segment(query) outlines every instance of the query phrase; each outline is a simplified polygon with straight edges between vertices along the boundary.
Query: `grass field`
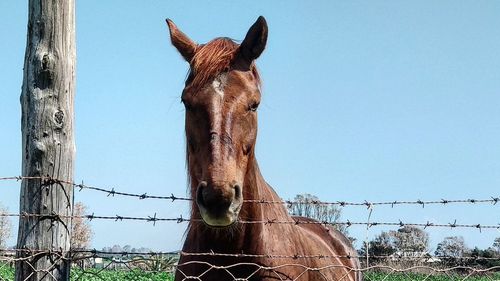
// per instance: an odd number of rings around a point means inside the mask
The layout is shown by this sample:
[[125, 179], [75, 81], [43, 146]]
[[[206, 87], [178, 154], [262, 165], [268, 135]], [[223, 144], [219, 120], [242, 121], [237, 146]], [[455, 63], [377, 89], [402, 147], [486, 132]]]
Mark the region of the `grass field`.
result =
[[13, 268], [11, 268], [4, 264], [0, 263], [0, 280], [14, 280], [14, 272]]
[[[173, 281], [173, 277], [172, 274], [161, 272], [163, 273], [151, 273], [139, 271], [132, 271], [110, 270], [99, 271], [94, 269], [87, 271], [82, 275], [82, 271], [73, 269], [71, 275], [71, 280], [88, 281], [119, 281], [123, 280], [128, 281]], [[364, 274], [365, 281], [394, 281], [413, 280], [418, 281], [422, 280], [431, 281], [453, 281], [457, 280], [478, 281], [483, 281], [500, 280], [500, 272], [493, 273], [486, 276], [470, 276], [465, 279], [465, 275], [436, 275], [428, 276], [424, 274], [402, 273], [368, 272]], [[10, 267], [0, 265], [0, 281], [9, 281], [14, 280], [14, 270]]]
[[[70, 280], [87, 281], [122, 281], [120, 280], [129, 281], [173, 281], [173, 275], [168, 273], [163, 272], [157, 273], [153, 273], [145, 272], [137, 270], [131, 271], [112, 270], [108, 270], [100, 271], [95, 269], [87, 270], [84, 274], [81, 270], [73, 269], [71, 272], [71, 276]], [[10, 267], [0, 265], [0, 281], [9, 281], [14, 280], [14, 269]]]
[[159, 273], [151, 273], [139, 271], [138, 270], [132, 271], [124, 271], [106, 270], [102, 271], [94, 270], [87, 271], [82, 276], [82, 272], [77, 270], [73, 270], [71, 274], [70, 280], [93, 281], [100, 281], [123, 280], [146, 281], [174, 281], [173, 275], [165, 272]]
[[381, 280], [388, 281], [394, 281], [413, 280], [418, 281], [422, 280], [429, 281], [449, 281], [454, 280], [479, 281], [483, 281], [500, 280], [500, 272], [495, 273], [487, 276], [470, 276], [466, 278], [466, 275], [456, 275], [452, 274], [446, 275], [445, 274], [435, 275], [428, 276], [424, 274], [404, 273], [392, 273], [372, 272], [368, 272], [364, 274], [364, 279], [367, 281], [377, 281]]

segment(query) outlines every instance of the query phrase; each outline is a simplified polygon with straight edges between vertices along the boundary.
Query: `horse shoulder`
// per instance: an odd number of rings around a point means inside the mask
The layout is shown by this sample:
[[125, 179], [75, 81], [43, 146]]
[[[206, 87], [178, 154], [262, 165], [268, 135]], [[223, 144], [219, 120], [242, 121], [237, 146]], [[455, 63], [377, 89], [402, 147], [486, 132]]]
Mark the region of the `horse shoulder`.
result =
[[[297, 224], [303, 229], [316, 235], [328, 245], [333, 253], [333, 255], [346, 256], [350, 258], [340, 258], [341, 263], [348, 268], [359, 270], [361, 267], [359, 261], [357, 257], [357, 252], [352, 245], [352, 242], [342, 233], [333, 227], [320, 224], [315, 220], [310, 218], [298, 216], [293, 216], [294, 219], [301, 222], [306, 222]], [[360, 281], [363, 279], [361, 273], [358, 271], [356, 271], [356, 276], [354, 280]]]

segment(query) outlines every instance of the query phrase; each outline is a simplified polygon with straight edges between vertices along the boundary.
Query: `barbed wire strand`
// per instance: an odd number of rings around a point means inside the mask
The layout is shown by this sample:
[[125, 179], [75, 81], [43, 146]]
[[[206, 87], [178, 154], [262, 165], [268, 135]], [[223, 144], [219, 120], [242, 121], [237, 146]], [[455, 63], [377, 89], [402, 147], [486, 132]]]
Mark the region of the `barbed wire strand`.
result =
[[[423, 227], [424, 229], [432, 227], [445, 228], [474, 228], [480, 231], [484, 229], [495, 229], [500, 230], [500, 224], [495, 225], [479, 224], [459, 224], [456, 220], [452, 223], [434, 223], [430, 222], [422, 223], [410, 223], [401, 221], [397, 222], [353, 222], [349, 221], [337, 222], [322, 221], [302, 220], [299, 217], [292, 220], [279, 220], [275, 219], [261, 220], [239, 220], [238, 223], [245, 224], [258, 224], [269, 225], [278, 224], [303, 225], [346, 226], [344, 227], [359, 226], [366, 226], [370, 228], [376, 226], [394, 226], [403, 227], [408, 226]], [[61, 219], [72, 219], [77, 218], [82, 219], [86, 219], [90, 221], [95, 220], [133, 221], [139, 221], [152, 222], [154, 226], [158, 222], [175, 222], [179, 223], [188, 222], [202, 222], [202, 219], [184, 218], [182, 216], [175, 218], [165, 218], [157, 217], [156, 213], [152, 216], [145, 217], [129, 216], [116, 215], [112, 216], [94, 215], [96, 214], [84, 215], [62, 215], [51, 213], [53, 214], [39, 214], [23, 213], [19, 214], [7, 213], [0, 213], [0, 217], [9, 217], [32, 218], [43, 220], [61, 221]]]
[[[14, 248], [12, 249], [0, 249], [0, 257], [15, 257], [17, 252], [26, 253], [33, 255], [58, 255], [64, 257], [68, 255], [81, 254], [88, 254], [92, 257], [128, 256], [174, 256], [178, 255], [183, 256], [215, 256], [241, 258], [257, 258], [280, 259], [328, 259], [341, 258], [350, 259], [363, 258], [366, 256], [357, 254], [349, 255], [334, 255], [314, 254], [310, 255], [304, 254], [285, 255], [281, 254], [256, 254], [234, 253], [200, 252], [195, 253], [182, 251], [152, 251], [137, 253], [139, 252], [122, 251], [112, 252], [94, 249], [73, 249], [68, 251], [52, 250], [18, 249]], [[370, 258], [381, 259], [408, 260], [424, 260], [432, 258], [454, 260], [485, 260], [500, 261], [500, 256], [496, 257], [464, 256], [436, 255], [430, 255], [426, 253], [419, 256], [414, 256], [401, 254], [383, 255], [370, 255]]]
[[[245, 199], [244, 202], [262, 204], [282, 204], [290, 206], [293, 205], [334, 205], [342, 207], [353, 206], [362, 206], [367, 208], [371, 208], [375, 206], [387, 206], [394, 207], [400, 205], [418, 205], [423, 208], [427, 205], [471, 204], [487, 204], [496, 205], [500, 200], [500, 196], [492, 196], [487, 199], [456, 199], [424, 200], [402, 200], [375, 202], [366, 201], [360, 202], [354, 202], [342, 201], [328, 202], [317, 200], [311, 200], [307, 199], [303, 201], [297, 200], [278, 200], [252, 199]], [[57, 183], [62, 183], [70, 185], [79, 190], [91, 190], [104, 193], [108, 196], [117, 196], [134, 197], [142, 200], [145, 199], [156, 199], [173, 201], [192, 201], [191, 198], [176, 196], [172, 194], [168, 196], [150, 195], [146, 193], [139, 194], [117, 191], [113, 188], [104, 188], [87, 185], [82, 182], [79, 184], [50, 177], [35, 177], [14, 176], [10, 177], [0, 177], [0, 181], [4, 181], [13, 180], [17, 181], [26, 180], [40, 180], [44, 181], [41, 185], [51, 185]]]

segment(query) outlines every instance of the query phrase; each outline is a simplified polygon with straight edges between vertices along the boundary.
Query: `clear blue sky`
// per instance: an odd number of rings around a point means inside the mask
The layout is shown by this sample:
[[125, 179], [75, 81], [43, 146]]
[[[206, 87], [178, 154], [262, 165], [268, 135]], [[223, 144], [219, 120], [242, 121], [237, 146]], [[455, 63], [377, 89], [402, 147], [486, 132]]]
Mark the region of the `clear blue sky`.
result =
[[[487, 198], [500, 194], [500, 1], [313, 1], [217, 1], [77, 1], [77, 49], [76, 140], [77, 144], [76, 181], [136, 193], [186, 195], [183, 124], [184, 110], [179, 99], [188, 66], [169, 43], [165, 18], [172, 18], [182, 30], [200, 43], [218, 36], [242, 39], [250, 26], [260, 14], [266, 17], [270, 29], [267, 49], [258, 62], [264, 84], [262, 105], [260, 109], [257, 154], [264, 176], [283, 198], [288, 199], [299, 193], [312, 193], [327, 201], [373, 201]], [[0, 176], [20, 175], [21, 167], [20, 108], [19, 101], [26, 36], [27, 1], [1, 0], [0, 5], [0, 133]], [[158, 250], [179, 250], [186, 224], [159, 223], [155, 226], [138, 222], [94, 222], [93, 246], [100, 248], [117, 244], [149, 247]], [[372, 216], [374, 221], [446, 222], [500, 224], [500, 206], [460, 206], [453, 207], [418, 207], [376, 208]], [[176, 217], [187, 213], [188, 204], [111, 198], [88, 191], [76, 193], [76, 200], [84, 202], [94, 214], [117, 215]], [[429, 229], [433, 246], [446, 235], [462, 235], [469, 246], [489, 247], [500, 233], [496, 231]], [[18, 211], [19, 184], [0, 182], [0, 202], [14, 212]], [[368, 213], [362, 208], [345, 208], [343, 220], [365, 221]], [[364, 239], [365, 229], [353, 226], [350, 233], [358, 239]], [[388, 228], [374, 227], [368, 232], [371, 237]]]

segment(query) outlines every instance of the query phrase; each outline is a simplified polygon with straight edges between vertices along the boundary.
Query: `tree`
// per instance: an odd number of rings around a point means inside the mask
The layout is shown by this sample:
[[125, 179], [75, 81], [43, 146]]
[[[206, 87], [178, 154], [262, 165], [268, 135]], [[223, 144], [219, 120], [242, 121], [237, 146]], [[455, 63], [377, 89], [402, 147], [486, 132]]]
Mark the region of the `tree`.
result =
[[387, 232], [383, 231], [372, 240], [367, 243], [365, 242], [360, 251], [360, 255], [366, 256], [367, 252], [369, 256], [375, 257], [375, 259], [379, 259], [395, 254], [402, 256], [421, 256], [428, 251], [429, 237], [428, 233], [421, 229], [416, 227], [404, 226], [396, 231], [392, 230]]
[[123, 252], [123, 250], [121, 246], [119, 245], [115, 245], [111, 248], [111, 252], [114, 253], [118, 253]]
[[428, 252], [429, 246], [429, 234], [422, 229], [412, 226], [404, 226], [395, 231], [391, 231], [391, 235], [393, 235], [395, 239], [395, 246], [398, 252], [404, 255], [420, 255], [424, 253]]
[[364, 242], [359, 255], [366, 256], [367, 252], [368, 251], [368, 255], [374, 257], [384, 257], [389, 256], [393, 254], [397, 251], [395, 244], [396, 244], [394, 235], [390, 232], [383, 231], [372, 240], [368, 242], [368, 249], [367, 251], [366, 242]]
[[132, 248], [132, 246], [130, 245], [126, 245], [123, 247], [123, 251], [126, 252], [131, 252]]
[[347, 228], [345, 225], [335, 224], [335, 223], [339, 221], [341, 216], [341, 209], [334, 205], [324, 204], [317, 196], [309, 194], [300, 194], [295, 196], [294, 201], [288, 205], [288, 210], [291, 215], [296, 216], [301, 216], [311, 218], [321, 222], [332, 223], [336, 229], [342, 233], [352, 241], [355, 239], [350, 237], [349, 238]]
[[5, 249], [7, 246], [7, 240], [10, 238], [11, 234], [12, 224], [8, 216], [3, 216], [8, 213], [8, 209], [7, 208], [0, 205], [0, 249]]
[[453, 236], [449, 237], [445, 237], [442, 242], [438, 243], [436, 248], [435, 255], [440, 256], [447, 256], [455, 258], [462, 257], [463, 257], [467, 250], [464, 240], [462, 236]]
[[[89, 223], [82, 217], [85, 215], [87, 208], [82, 202], [78, 202], [74, 204], [73, 213], [74, 219], [73, 217], [71, 228], [72, 231], [71, 236], [71, 249], [75, 250], [78, 249], [89, 249], [91, 240], [93, 234]], [[90, 259], [86, 258], [84, 253], [77, 253], [79, 252], [73, 254], [73, 259], [75, 264], [79, 265], [81, 269], [85, 269], [90, 263]]]
[[[468, 253], [468, 256], [473, 257], [477, 257], [478, 259], [467, 260], [469, 266], [475, 266], [479, 265], [485, 268], [488, 268], [500, 266], [500, 260], [496, 259], [497, 255], [497, 254], [494, 248], [490, 247], [488, 249], [482, 250], [477, 247], [476, 247]], [[486, 259], [481, 259], [481, 258], [485, 258]]]
[[497, 255], [500, 255], [500, 237], [497, 237], [497, 239], [496, 237], [492, 246], [494, 250], [495, 248], [495, 250], [497, 253]]
[[87, 207], [81, 202], [77, 202], [74, 206], [74, 217], [72, 221], [72, 226], [71, 249], [86, 249], [90, 247], [91, 238], [93, 234], [89, 222], [82, 217], [86, 214]]

